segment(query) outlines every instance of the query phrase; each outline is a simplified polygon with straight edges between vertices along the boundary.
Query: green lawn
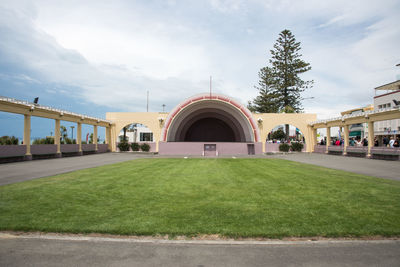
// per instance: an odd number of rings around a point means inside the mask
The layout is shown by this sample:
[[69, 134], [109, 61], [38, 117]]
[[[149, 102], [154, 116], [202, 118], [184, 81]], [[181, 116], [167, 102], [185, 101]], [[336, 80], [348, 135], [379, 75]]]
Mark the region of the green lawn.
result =
[[177, 235], [219, 234], [224, 236], [241, 237], [330, 236], [369, 236], [373, 235], [400, 236], [400, 182], [376, 178], [278, 159], [142, 159], [122, 163], [94, 168], [0, 187], [0, 230], [14, 230], [60, 232], [86, 233], [90, 232], [119, 234], [152, 235], [162, 234]]

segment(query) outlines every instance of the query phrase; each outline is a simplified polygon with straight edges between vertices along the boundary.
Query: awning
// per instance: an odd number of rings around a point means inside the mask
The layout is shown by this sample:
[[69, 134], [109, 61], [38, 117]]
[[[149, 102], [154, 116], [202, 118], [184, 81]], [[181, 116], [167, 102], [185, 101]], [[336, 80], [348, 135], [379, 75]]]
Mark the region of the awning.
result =
[[353, 131], [349, 133], [349, 135], [350, 137], [361, 136], [361, 131]]

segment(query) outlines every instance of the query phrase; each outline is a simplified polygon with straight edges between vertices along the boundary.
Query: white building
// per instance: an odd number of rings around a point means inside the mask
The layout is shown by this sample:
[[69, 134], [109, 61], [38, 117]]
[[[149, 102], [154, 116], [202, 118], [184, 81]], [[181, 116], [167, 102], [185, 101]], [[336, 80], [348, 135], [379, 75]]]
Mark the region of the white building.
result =
[[[384, 85], [375, 88], [374, 106], [374, 110], [380, 110], [389, 109], [400, 106], [400, 80]], [[374, 129], [375, 135], [382, 138], [384, 136], [395, 136], [400, 134], [400, 118], [395, 120], [391, 120], [378, 122], [374, 124]]]
[[[134, 143], [145, 142], [153, 142], [153, 134], [151, 130], [144, 125], [140, 124], [132, 124], [126, 127], [126, 133], [127, 141], [131, 143], [136, 142]], [[124, 135], [124, 131], [122, 129], [119, 135], [120, 140], [122, 140]]]
[[[349, 126], [349, 137], [352, 138], [358, 139], [362, 139], [368, 135], [368, 124], [366, 123], [362, 123], [358, 124], [354, 124]], [[365, 107], [353, 109], [341, 112], [341, 116], [348, 115], [356, 115], [365, 112], [369, 111], [374, 110], [373, 104]]]

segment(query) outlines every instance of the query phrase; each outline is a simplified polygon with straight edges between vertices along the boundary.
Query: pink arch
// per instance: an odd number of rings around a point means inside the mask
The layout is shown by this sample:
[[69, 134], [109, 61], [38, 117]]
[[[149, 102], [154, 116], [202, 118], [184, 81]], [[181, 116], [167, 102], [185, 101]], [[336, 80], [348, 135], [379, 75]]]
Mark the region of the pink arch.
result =
[[194, 103], [206, 100], [215, 100], [224, 102], [234, 106], [237, 109], [243, 113], [243, 114], [248, 120], [252, 128], [254, 135], [255, 142], [259, 142], [259, 133], [257, 125], [255, 122], [251, 113], [247, 108], [238, 102], [226, 96], [220, 95], [214, 95], [205, 94], [201, 95], [197, 95], [190, 98], [182, 102], [175, 107], [168, 116], [165, 122], [165, 125], [163, 129], [162, 137], [162, 141], [167, 142], [167, 136], [168, 130], [173, 120], [177, 114], [188, 106]]

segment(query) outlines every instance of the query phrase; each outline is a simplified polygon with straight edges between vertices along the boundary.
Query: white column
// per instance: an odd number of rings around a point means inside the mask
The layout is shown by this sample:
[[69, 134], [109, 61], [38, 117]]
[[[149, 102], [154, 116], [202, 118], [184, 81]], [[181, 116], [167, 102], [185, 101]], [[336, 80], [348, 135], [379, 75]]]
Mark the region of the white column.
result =
[[25, 156], [31, 156], [31, 143], [30, 139], [31, 125], [31, 115], [24, 115], [24, 131], [23, 142], [25, 146], [26, 144], [26, 151]]
[[327, 127], [326, 131], [327, 131], [326, 147], [326, 153], [330, 152], [328, 151], [330, 143], [331, 143], [331, 127]]
[[60, 121], [59, 119], [55, 119], [55, 135], [54, 142], [57, 146], [57, 152], [56, 152], [57, 154], [61, 153], [60, 138], [61, 134], [60, 133]]
[[368, 124], [368, 150], [367, 157], [371, 157], [371, 149], [374, 145], [374, 123], [373, 121], [369, 121]]
[[82, 125], [79, 121], [77, 124], [77, 143], [79, 147], [78, 152], [82, 152]]
[[350, 126], [346, 125], [344, 127], [344, 142], [343, 151], [343, 155], [347, 155], [347, 148], [349, 144], [349, 127]]
[[108, 150], [111, 151], [112, 151], [111, 135], [111, 126], [107, 126], [109, 127], [106, 127], [106, 142], [108, 146]]
[[98, 134], [97, 131], [97, 125], [92, 126], [94, 127], [93, 136], [93, 144], [95, 144], [95, 151], [99, 150], [98, 149], [97, 134]]

